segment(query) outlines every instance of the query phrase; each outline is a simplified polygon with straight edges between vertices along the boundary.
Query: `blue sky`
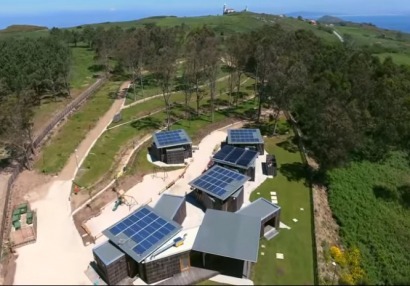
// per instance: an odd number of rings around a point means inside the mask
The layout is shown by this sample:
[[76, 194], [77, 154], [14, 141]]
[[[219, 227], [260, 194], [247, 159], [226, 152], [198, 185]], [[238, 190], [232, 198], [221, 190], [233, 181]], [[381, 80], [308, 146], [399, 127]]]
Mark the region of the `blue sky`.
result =
[[25, 0], [0, 0], [0, 28], [11, 24], [24, 23], [41, 24], [51, 26], [67, 26], [85, 23], [136, 19], [143, 17], [159, 15], [194, 16], [221, 13], [221, 8], [225, 1], [228, 6], [240, 10], [248, 6], [251, 11], [277, 14], [303, 11], [347, 15], [382, 15], [410, 13], [410, 0], [404, 0], [233, 0], [229, 1], [225, 0], [219, 1], [213, 0], [145, 0]]

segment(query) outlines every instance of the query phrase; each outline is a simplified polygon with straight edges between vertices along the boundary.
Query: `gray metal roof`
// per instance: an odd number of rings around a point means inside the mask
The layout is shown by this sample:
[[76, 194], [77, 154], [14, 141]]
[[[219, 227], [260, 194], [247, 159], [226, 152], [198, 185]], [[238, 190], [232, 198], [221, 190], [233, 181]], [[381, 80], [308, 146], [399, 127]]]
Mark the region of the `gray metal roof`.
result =
[[93, 248], [93, 253], [94, 251], [95, 255], [99, 257], [105, 265], [109, 265], [114, 262], [118, 260], [120, 258], [125, 255], [122, 251], [108, 241], [104, 242], [104, 243], [97, 246]]
[[250, 204], [242, 208], [235, 213], [251, 216], [260, 218], [260, 220], [262, 220], [271, 215], [279, 211], [280, 209], [279, 205], [274, 204], [263, 198], [259, 198]]
[[227, 143], [236, 145], [236, 144], [240, 145], [245, 144], [253, 145], [258, 144], [263, 144], [264, 142], [263, 138], [259, 129], [253, 129], [242, 128], [238, 129], [228, 129]]
[[162, 216], [172, 220], [182, 205], [185, 204], [185, 197], [172, 195], [168, 194], [163, 194], [158, 201], [154, 207], [155, 210]]
[[179, 146], [183, 145], [192, 144], [192, 142], [190, 138], [184, 129], [179, 129], [177, 130], [161, 131], [153, 134], [153, 139], [155, 144], [157, 148], [166, 148], [175, 146]]
[[201, 225], [192, 249], [196, 251], [247, 261], [256, 262], [258, 257], [258, 253], [260, 236], [260, 219], [256, 217], [242, 215], [242, 214], [228, 212], [208, 209]]

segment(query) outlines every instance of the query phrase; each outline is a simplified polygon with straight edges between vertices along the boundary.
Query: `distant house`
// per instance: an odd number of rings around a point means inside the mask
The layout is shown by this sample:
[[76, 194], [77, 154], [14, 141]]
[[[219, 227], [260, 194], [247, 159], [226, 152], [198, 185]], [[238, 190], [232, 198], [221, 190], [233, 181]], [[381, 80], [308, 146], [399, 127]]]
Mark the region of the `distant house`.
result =
[[223, 6], [223, 13], [224, 15], [232, 13], [235, 13], [236, 11], [234, 9], [230, 8], [227, 7], [226, 4]]
[[310, 24], [314, 26], [318, 25], [316, 24], [318, 23], [314, 20], [310, 20], [308, 21], [309, 23]]

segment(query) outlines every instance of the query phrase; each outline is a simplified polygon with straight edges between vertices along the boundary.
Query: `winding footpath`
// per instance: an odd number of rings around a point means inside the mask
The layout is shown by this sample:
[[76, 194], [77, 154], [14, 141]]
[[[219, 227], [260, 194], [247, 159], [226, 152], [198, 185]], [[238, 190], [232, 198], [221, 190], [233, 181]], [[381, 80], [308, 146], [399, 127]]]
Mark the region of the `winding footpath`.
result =
[[[16, 249], [18, 256], [14, 284], [21, 285], [45, 284], [64, 285], [92, 285], [84, 272], [92, 258], [92, 245], [85, 247], [74, 224], [71, 214], [71, 207], [69, 199], [72, 187], [72, 181], [81, 164], [99, 137], [111, 122], [115, 114], [120, 111], [126, 99], [117, 99], [77, 148], [76, 152], [72, 154], [62, 172], [51, 182], [40, 187], [46, 190], [47, 194], [44, 198], [31, 204], [32, 208], [37, 210], [37, 239], [36, 243]], [[128, 86], [130, 82], [124, 82], [121, 89]]]

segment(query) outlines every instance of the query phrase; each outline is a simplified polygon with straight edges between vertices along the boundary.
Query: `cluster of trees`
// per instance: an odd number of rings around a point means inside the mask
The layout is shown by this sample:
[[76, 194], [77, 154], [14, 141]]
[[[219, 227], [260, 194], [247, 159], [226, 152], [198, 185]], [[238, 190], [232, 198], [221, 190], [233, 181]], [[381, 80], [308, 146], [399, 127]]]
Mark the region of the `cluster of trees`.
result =
[[[83, 31], [83, 38], [95, 51], [98, 58], [107, 72], [115, 70], [125, 70], [130, 74], [134, 84], [138, 81], [143, 89], [143, 82], [144, 72], [148, 71], [152, 74], [162, 91], [167, 114], [168, 127], [170, 126], [171, 112], [171, 102], [170, 97], [174, 85], [185, 92], [186, 98], [185, 102], [188, 116], [188, 105], [194, 93], [196, 97], [197, 108], [196, 112], [199, 116], [199, 108], [203, 93], [199, 87], [206, 83], [209, 87], [209, 92], [211, 96], [211, 117], [213, 121], [214, 107], [214, 100], [216, 93], [216, 81], [221, 61], [220, 40], [212, 30], [204, 27], [188, 31], [185, 25], [166, 28], [161, 28], [154, 25], [148, 25], [142, 28], [123, 30], [117, 27], [107, 29], [86, 27]], [[176, 79], [178, 65], [182, 62], [183, 74], [181, 78]], [[117, 65], [112, 67], [113, 63]]]
[[8, 151], [3, 152], [26, 163], [28, 162], [28, 152], [33, 141], [32, 130], [32, 126], [33, 108], [40, 103], [43, 96], [46, 95], [53, 97], [70, 94], [70, 87], [69, 82], [71, 54], [69, 48], [62, 42], [52, 37], [39, 39], [22, 39], [20, 40], [12, 38], [0, 41], [0, 133], [0, 149]]
[[286, 32], [277, 26], [270, 26], [254, 33], [239, 36], [250, 44], [250, 49], [246, 52], [247, 58], [246, 70], [256, 75], [260, 106], [267, 105], [277, 110], [287, 110], [293, 113], [299, 122], [307, 147], [325, 170], [337, 167], [356, 159], [360, 160], [364, 159], [374, 161], [382, 159], [392, 150], [399, 149], [408, 150], [408, 141], [410, 133], [410, 126], [408, 122], [410, 114], [410, 71], [408, 67], [395, 65], [389, 57], [382, 62], [371, 54], [368, 50], [356, 47], [348, 42], [344, 44], [329, 44], [322, 41], [309, 31]]
[[108, 29], [85, 26], [82, 31], [51, 29], [49, 38], [37, 40], [12, 40], [1, 43], [0, 54], [2, 65], [0, 69], [0, 94], [10, 94], [33, 93], [36, 100], [44, 93], [56, 94], [70, 91], [68, 82], [70, 54], [66, 43], [84, 42], [95, 51], [107, 73], [116, 69], [129, 71], [133, 81], [143, 83], [144, 71], [151, 71], [162, 90], [169, 121], [171, 105], [170, 96], [175, 80], [178, 62], [183, 61], [183, 74], [178, 86], [186, 93], [186, 106], [194, 95], [197, 103], [196, 113], [199, 114], [199, 103], [204, 94], [199, 85], [207, 84], [211, 98], [211, 115], [213, 119], [217, 72], [222, 62], [229, 66], [229, 94], [238, 93], [242, 74], [246, 73], [256, 78], [255, 90], [259, 101], [258, 119], [264, 104], [278, 110], [289, 110], [295, 115], [305, 136], [307, 147], [325, 168], [331, 168], [345, 163], [354, 158], [377, 160], [383, 157], [391, 148], [405, 148], [410, 131], [407, 122], [409, 115], [409, 68], [396, 66], [389, 58], [382, 63], [368, 51], [352, 46], [348, 41], [344, 44], [330, 44], [322, 41], [311, 32], [303, 30], [288, 32], [277, 26], [267, 26], [251, 33], [222, 36], [206, 26], [190, 30], [184, 25], [162, 29], [154, 25], [148, 25], [143, 28], [123, 30], [116, 26]]

